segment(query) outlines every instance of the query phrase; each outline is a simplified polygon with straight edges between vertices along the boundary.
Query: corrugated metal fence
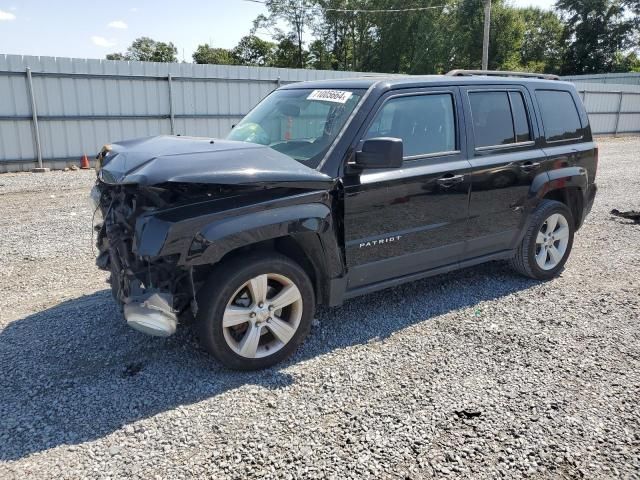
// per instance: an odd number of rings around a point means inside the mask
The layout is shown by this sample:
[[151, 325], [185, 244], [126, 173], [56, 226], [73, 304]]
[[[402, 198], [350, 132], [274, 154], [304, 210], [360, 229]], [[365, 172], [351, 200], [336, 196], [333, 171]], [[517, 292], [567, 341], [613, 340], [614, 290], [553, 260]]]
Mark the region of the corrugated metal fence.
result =
[[625, 73], [594, 74], [567, 76], [563, 77], [563, 80], [571, 81], [577, 83], [589, 83], [612, 84], [618, 85], [622, 84], [629, 85], [640, 85], [640, 73], [636, 72], [629, 72]]
[[[30, 169], [42, 161], [45, 166], [59, 168], [71, 163], [77, 164], [83, 153], [92, 157], [100, 146], [108, 141], [170, 133], [185, 135], [218, 137], [225, 136], [232, 126], [266, 95], [281, 84], [314, 79], [341, 78], [366, 75], [358, 72], [346, 72], [208, 65], [153, 63], [0, 55], [0, 172]], [[603, 134], [640, 132], [640, 85], [633, 84], [640, 76], [624, 73], [626, 85], [602, 84], [609, 77], [589, 76], [586, 84], [582, 78], [570, 77], [582, 92], [592, 123], [594, 132]]]
[[268, 93], [282, 84], [306, 80], [362, 76], [356, 72], [346, 72], [208, 65], [113, 61], [0, 55], [0, 172], [30, 169], [36, 165], [40, 156], [45, 166], [62, 167], [69, 163], [77, 163], [82, 155], [94, 156], [101, 145], [109, 141], [162, 134], [174, 134], [217, 137], [225, 136], [232, 126]]
[[593, 132], [599, 134], [614, 134], [612, 135], [635, 133], [640, 132], [640, 86], [631, 84], [590, 83], [592, 79], [587, 82], [578, 80], [573, 80], [582, 98], [588, 113]]

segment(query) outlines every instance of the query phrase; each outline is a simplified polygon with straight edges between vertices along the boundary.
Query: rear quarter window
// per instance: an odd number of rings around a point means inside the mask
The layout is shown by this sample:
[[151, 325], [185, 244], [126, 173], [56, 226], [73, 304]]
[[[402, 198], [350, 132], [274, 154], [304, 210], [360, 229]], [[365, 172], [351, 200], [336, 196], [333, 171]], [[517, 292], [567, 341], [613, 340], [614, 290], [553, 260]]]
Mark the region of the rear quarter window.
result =
[[572, 95], [569, 91], [547, 90], [536, 90], [536, 96], [540, 109], [545, 136], [546, 140], [551, 142], [575, 139], [581, 138], [581, 131], [582, 127], [578, 111]]

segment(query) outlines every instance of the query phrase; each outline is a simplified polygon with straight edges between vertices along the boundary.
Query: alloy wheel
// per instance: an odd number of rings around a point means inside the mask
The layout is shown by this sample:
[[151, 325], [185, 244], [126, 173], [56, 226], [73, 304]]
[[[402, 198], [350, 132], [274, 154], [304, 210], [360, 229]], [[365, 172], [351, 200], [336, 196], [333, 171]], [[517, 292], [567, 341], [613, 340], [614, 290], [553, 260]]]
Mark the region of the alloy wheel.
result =
[[562, 260], [566, 254], [570, 233], [568, 221], [561, 213], [555, 213], [548, 217], [541, 227], [536, 237], [535, 256], [537, 265], [543, 270], [550, 270], [556, 267]]
[[284, 275], [271, 273], [256, 276], [243, 284], [232, 296], [225, 309], [223, 317], [223, 332], [226, 343], [236, 354], [248, 358], [261, 358], [274, 354], [285, 346], [297, 332], [302, 317], [303, 307], [302, 295], [293, 281]]

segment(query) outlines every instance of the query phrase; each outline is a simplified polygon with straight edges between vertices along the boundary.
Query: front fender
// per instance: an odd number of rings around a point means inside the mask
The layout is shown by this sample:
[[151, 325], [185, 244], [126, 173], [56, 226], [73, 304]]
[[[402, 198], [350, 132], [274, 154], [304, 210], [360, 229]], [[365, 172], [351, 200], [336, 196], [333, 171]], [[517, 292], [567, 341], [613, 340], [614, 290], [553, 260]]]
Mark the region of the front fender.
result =
[[330, 230], [331, 220], [331, 211], [327, 205], [320, 203], [311, 203], [274, 208], [216, 221], [201, 228], [200, 232], [194, 237], [187, 254], [187, 262], [193, 265], [209, 264], [217, 262], [227, 253], [241, 247], [276, 238], [305, 233], [315, 233], [322, 234]]

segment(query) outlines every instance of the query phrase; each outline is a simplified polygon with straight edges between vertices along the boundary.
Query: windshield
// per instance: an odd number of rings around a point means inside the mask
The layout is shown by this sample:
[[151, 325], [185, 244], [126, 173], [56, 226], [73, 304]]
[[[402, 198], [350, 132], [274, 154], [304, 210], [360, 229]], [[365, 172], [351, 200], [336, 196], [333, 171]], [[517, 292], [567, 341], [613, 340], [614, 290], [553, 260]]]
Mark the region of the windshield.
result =
[[260, 103], [233, 128], [226, 139], [266, 145], [312, 168], [317, 167], [361, 98], [363, 90], [295, 89], [286, 89], [273, 92]]

